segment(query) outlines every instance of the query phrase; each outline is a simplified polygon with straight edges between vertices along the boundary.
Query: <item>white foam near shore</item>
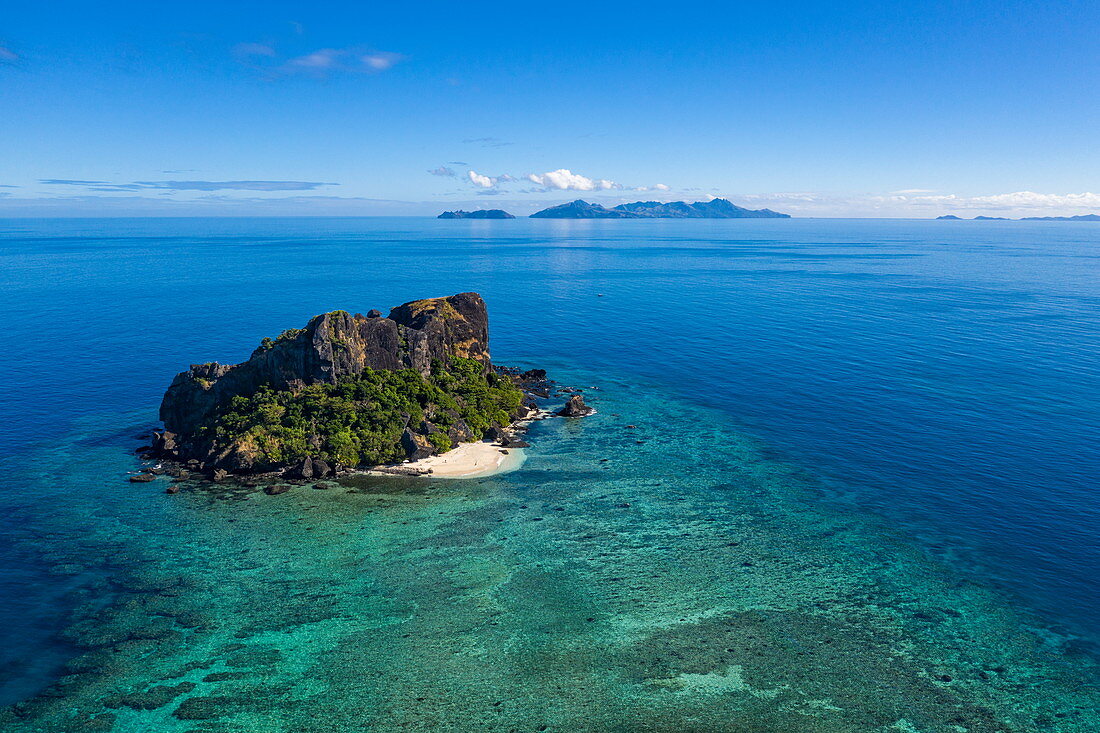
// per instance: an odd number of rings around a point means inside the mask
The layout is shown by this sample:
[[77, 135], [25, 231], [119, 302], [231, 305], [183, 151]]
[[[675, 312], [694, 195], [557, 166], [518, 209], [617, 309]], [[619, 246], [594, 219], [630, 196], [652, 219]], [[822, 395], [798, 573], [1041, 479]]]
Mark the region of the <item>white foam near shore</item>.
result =
[[525, 460], [524, 450], [520, 448], [506, 449], [488, 442], [464, 443], [446, 453], [402, 464], [400, 468], [415, 471], [424, 471], [424, 476], [430, 478], [476, 478], [503, 473], [518, 469]]

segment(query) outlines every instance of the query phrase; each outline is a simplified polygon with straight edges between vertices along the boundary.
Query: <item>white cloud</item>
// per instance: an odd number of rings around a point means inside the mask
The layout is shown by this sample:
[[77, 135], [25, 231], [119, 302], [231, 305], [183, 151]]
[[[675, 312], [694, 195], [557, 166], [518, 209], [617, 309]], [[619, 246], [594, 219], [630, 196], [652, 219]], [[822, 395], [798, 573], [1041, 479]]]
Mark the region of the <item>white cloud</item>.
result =
[[563, 168], [541, 174], [528, 174], [527, 179], [547, 189], [562, 190], [592, 191], [599, 190], [608, 190], [622, 187], [612, 181], [604, 179], [592, 179]]
[[497, 179], [477, 173], [473, 170], [469, 170], [467, 174], [470, 181], [476, 186], [483, 188], [491, 188], [495, 186], [497, 182]]
[[13, 63], [19, 60], [19, 55], [7, 48], [0, 45], [0, 63]]
[[447, 166], [441, 166], [427, 171], [432, 175], [442, 177], [455, 177], [455, 171]]

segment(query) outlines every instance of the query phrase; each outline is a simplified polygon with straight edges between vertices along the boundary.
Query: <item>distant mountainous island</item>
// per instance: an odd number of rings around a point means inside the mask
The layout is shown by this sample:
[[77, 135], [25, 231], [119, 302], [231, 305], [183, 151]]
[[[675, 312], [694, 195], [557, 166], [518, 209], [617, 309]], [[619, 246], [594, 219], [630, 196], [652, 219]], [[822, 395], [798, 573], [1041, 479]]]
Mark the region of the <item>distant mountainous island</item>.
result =
[[681, 201], [664, 203], [655, 201], [627, 203], [610, 208], [580, 200], [548, 208], [532, 214], [530, 218], [558, 218], [581, 219], [608, 218], [626, 219], [649, 218], [702, 218], [721, 219], [744, 218], [790, 218], [789, 214], [784, 214], [767, 209], [753, 210], [737, 206], [725, 199], [717, 198], [707, 202], [686, 203]]
[[445, 211], [436, 218], [441, 219], [513, 219], [517, 217], [505, 211], [498, 209], [491, 209], [489, 210], [465, 211], [464, 210], [450, 211]]
[[[1065, 216], [1035, 217], [1023, 217], [1018, 221], [1100, 221], [1100, 215], [1094, 214], [1086, 214], [1088, 215]], [[971, 220], [980, 221], [1011, 221], [1012, 219], [1002, 217], [976, 216]], [[955, 215], [943, 215], [936, 218], [938, 220], [945, 220], [962, 221], [966, 219]]]

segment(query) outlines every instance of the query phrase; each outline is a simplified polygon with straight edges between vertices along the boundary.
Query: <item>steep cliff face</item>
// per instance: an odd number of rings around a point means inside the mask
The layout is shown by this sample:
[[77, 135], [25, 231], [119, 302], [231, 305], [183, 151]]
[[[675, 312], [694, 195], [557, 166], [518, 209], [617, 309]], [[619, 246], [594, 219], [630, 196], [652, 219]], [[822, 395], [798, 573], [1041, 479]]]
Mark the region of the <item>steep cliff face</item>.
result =
[[414, 301], [394, 308], [386, 319], [372, 311], [366, 316], [337, 311], [313, 317], [305, 328], [288, 330], [274, 340], [265, 339], [246, 362], [237, 365], [199, 364], [175, 376], [162, 401], [159, 413], [167, 431], [188, 438], [210, 422], [215, 414], [237, 396], [249, 396], [265, 385], [280, 391], [317, 383], [334, 384], [343, 378], [358, 375], [367, 367], [376, 370], [414, 369], [426, 376], [430, 372], [433, 359], [445, 362], [454, 355], [482, 362], [487, 373], [491, 367], [488, 345], [488, 316], [484, 301], [477, 293], [462, 293], [453, 296]]

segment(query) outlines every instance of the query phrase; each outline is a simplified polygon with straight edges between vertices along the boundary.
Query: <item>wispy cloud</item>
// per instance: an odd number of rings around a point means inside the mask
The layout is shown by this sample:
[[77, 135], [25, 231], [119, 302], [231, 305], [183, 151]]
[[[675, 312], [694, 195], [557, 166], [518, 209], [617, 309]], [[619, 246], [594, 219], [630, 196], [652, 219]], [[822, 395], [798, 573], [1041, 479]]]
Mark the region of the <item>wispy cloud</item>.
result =
[[275, 57], [277, 54], [273, 46], [265, 43], [253, 43], [239, 43], [234, 46], [233, 51], [236, 55], [243, 57], [259, 56], [262, 57]]
[[40, 179], [40, 183], [50, 185], [79, 186], [102, 192], [117, 191], [121, 192], [146, 190], [189, 191], [208, 191], [235, 190], [271, 192], [276, 191], [297, 191], [314, 190], [323, 186], [334, 186], [340, 184], [327, 182], [260, 180], [212, 181], [137, 181], [129, 183], [116, 183], [104, 181], [66, 179]]
[[440, 166], [436, 168], [428, 170], [428, 173], [434, 176], [445, 177], [455, 177], [456, 174], [454, 170], [446, 166]]
[[12, 64], [20, 60], [20, 56], [9, 48], [4, 46], [0, 46], [0, 64]]
[[263, 191], [294, 191], [313, 190], [325, 186], [335, 186], [340, 184], [329, 182], [294, 181], [252, 180], [240, 180], [238, 181], [140, 181], [135, 183], [146, 188], [199, 191], [236, 190]]
[[948, 213], [984, 214], [1011, 217], [1039, 215], [1071, 215], [1085, 213], [1100, 213], [1100, 194], [1090, 192], [1057, 194], [1028, 191], [981, 195], [965, 195], [942, 193], [927, 193], [913, 189], [882, 194], [842, 194], [819, 192], [794, 192], [746, 194], [727, 196], [734, 200], [805, 216], [870, 216], [926, 218]]
[[360, 61], [368, 67], [376, 71], [382, 71], [390, 68], [400, 61], [403, 57], [399, 54], [384, 52], [373, 52], [360, 55]]
[[333, 69], [339, 64], [346, 51], [329, 48], [323, 48], [304, 55], [292, 58], [285, 63], [284, 68], [292, 70], [303, 70], [312, 71]]
[[541, 174], [530, 174], [526, 176], [527, 180], [539, 185], [548, 190], [571, 190], [584, 191], [607, 190], [621, 188], [619, 184], [607, 179], [592, 179], [563, 168]]
[[0, 215], [7, 216], [175, 216], [266, 215], [273, 216], [348, 215], [426, 215], [434, 212], [435, 206], [426, 203], [362, 197], [348, 197], [317, 195], [293, 195], [274, 198], [208, 194], [186, 199], [136, 194], [128, 195], [104, 195], [82, 194], [78, 195], [30, 198], [0, 195]]
[[477, 138], [468, 138], [461, 141], [465, 144], [477, 144], [483, 147], [501, 147], [510, 145], [513, 143], [494, 137], [481, 137]]
[[1008, 193], [977, 196], [958, 196], [953, 194], [939, 195], [918, 195], [896, 194], [886, 197], [885, 201], [897, 201], [920, 207], [951, 207], [968, 210], [978, 209], [1003, 211], [1014, 210], [1079, 209], [1091, 209], [1100, 208], [1100, 194], [1090, 192], [1062, 194], [1039, 193], [1031, 191], [1021, 191]]
[[402, 54], [378, 50], [363, 46], [347, 47], [326, 47], [295, 55], [287, 55], [280, 53], [277, 45], [270, 42], [241, 42], [232, 47], [232, 53], [242, 64], [271, 78], [295, 76], [311, 76], [321, 78], [334, 74], [347, 73], [376, 74], [390, 69], [406, 57]]
[[58, 179], [49, 178], [45, 179], [39, 179], [38, 183], [50, 185], [68, 185], [79, 186], [102, 185], [109, 185], [109, 182], [104, 181], [69, 179]]
[[307, 54], [291, 58], [279, 67], [280, 72], [290, 74], [301, 73], [318, 76], [322, 76], [336, 72], [363, 73], [375, 73], [388, 70], [404, 58], [401, 54], [375, 51], [365, 51], [347, 48], [322, 48]]

